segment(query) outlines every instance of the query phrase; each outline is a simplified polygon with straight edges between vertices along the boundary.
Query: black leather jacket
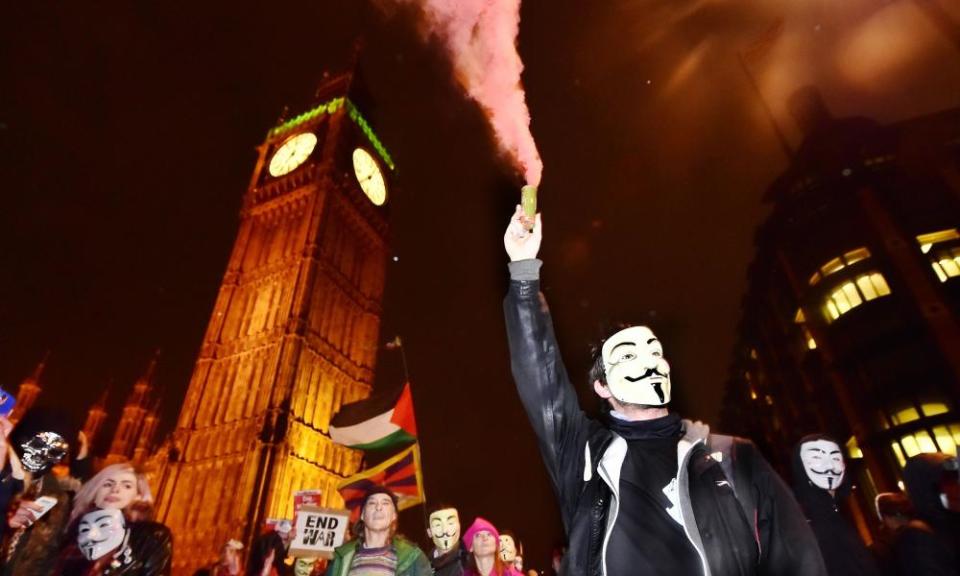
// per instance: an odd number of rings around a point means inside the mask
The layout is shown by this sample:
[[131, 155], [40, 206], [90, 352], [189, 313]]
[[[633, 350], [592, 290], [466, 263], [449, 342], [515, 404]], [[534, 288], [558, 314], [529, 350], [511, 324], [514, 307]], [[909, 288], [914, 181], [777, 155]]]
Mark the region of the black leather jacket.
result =
[[[558, 351], [549, 310], [539, 288], [539, 260], [511, 262], [511, 282], [504, 306], [513, 375], [523, 404], [539, 441], [539, 446], [558, 499], [569, 545], [561, 570], [564, 575], [604, 575], [604, 542], [611, 509], [616, 515], [617, 497], [604, 477], [604, 465], [620, 466], [614, 452], [626, 443], [601, 423], [584, 415]], [[685, 532], [703, 560], [705, 576], [749, 575], [804, 576], [826, 576], [826, 572], [815, 539], [789, 489], [749, 441], [688, 430], [683, 442], [690, 442], [677, 473]]]
[[58, 573], [62, 576], [86, 576], [91, 574], [106, 576], [168, 576], [171, 572], [173, 545], [171, 532], [165, 525], [150, 521], [138, 521], [130, 524], [127, 538], [115, 552], [95, 563], [85, 559], [73, 545], [65, 554]]

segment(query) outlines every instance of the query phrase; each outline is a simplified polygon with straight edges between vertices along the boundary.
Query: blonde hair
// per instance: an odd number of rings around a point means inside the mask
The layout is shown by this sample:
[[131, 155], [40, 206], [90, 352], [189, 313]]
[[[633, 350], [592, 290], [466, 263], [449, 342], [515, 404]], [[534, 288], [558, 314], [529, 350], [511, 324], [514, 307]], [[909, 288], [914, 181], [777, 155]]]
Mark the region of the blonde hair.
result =
[[75, 497], [73, 507], [68, 525], [74, 524], [80, 517], [96, 508], [95, 502], [96, 494], [107, 479], [116, 474], [126, 472], [132, 473], [136, 477], [137, 496], [136, 500], [122, 510], [126, 519], [130, 521], [146, 520], [152, 517], [154, 499], [148, 483], [144, 474], [136, 469], [130, 462], [122, 462], [107, 466], [82, 485]]

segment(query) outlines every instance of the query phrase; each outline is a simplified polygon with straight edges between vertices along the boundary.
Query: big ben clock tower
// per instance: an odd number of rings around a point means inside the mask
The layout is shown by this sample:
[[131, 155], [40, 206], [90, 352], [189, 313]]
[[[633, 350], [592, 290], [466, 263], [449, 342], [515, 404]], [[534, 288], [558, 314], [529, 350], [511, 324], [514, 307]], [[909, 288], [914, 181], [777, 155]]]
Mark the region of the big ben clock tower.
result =
[[176, 546], [174, 573], [186, 574], [212, 559], [230, 537], [249, 542], [267, 517], [291, 518], [293, 491], [300, 489], [322, 489], [322, 506], [343, 506], [335, 487], [340, 479], [357, 471], [362, 455], [333, 443], [328, 436], [329, 419], [342, 405], [368, 396], [373, 381], [387, 256], [385, 208], [390, 198], [394, 163], [350, 96], [350, 74], [327, 81], [318, 91], [316, 106], [272, 128], [259, 149], [259, 158], [243, 201], [238, 233], [173, 436], [169, 463], [158, 481], [159, 518], [173, 530]]

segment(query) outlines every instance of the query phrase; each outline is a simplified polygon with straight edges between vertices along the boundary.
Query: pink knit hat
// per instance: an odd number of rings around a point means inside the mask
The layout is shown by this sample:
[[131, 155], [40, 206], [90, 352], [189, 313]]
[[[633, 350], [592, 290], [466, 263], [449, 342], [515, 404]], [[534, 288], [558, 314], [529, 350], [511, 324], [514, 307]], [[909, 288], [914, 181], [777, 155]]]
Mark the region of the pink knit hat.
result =
[[464, 534], [463, 539], [464, 544], [468, 552], [472, 552], [473, 538], [478, 532], [485, 531], [491, 533], [495, 540], [499, 540], [499, 533], [492, 523], [481, 517], [477, 517]]

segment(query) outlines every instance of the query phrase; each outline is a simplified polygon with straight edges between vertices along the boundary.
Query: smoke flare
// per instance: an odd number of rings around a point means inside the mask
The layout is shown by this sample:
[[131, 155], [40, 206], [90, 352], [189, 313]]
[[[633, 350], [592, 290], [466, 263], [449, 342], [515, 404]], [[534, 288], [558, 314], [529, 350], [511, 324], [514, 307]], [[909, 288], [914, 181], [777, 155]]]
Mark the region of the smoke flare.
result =
[[426, 35], [436, 37], [446, 47], [458, 81], [470, 97], [480, 104], [489, 120], [501, 150], [522, 172], [527, 184], [539, 186], [542, 173], [542, 162], [529, 128], [530, 118], [520, 77], [523, 65], [516, 48], [520, 16], [520, 0], [392, 0], [397, 3], [416, 4], [423, 10]]

